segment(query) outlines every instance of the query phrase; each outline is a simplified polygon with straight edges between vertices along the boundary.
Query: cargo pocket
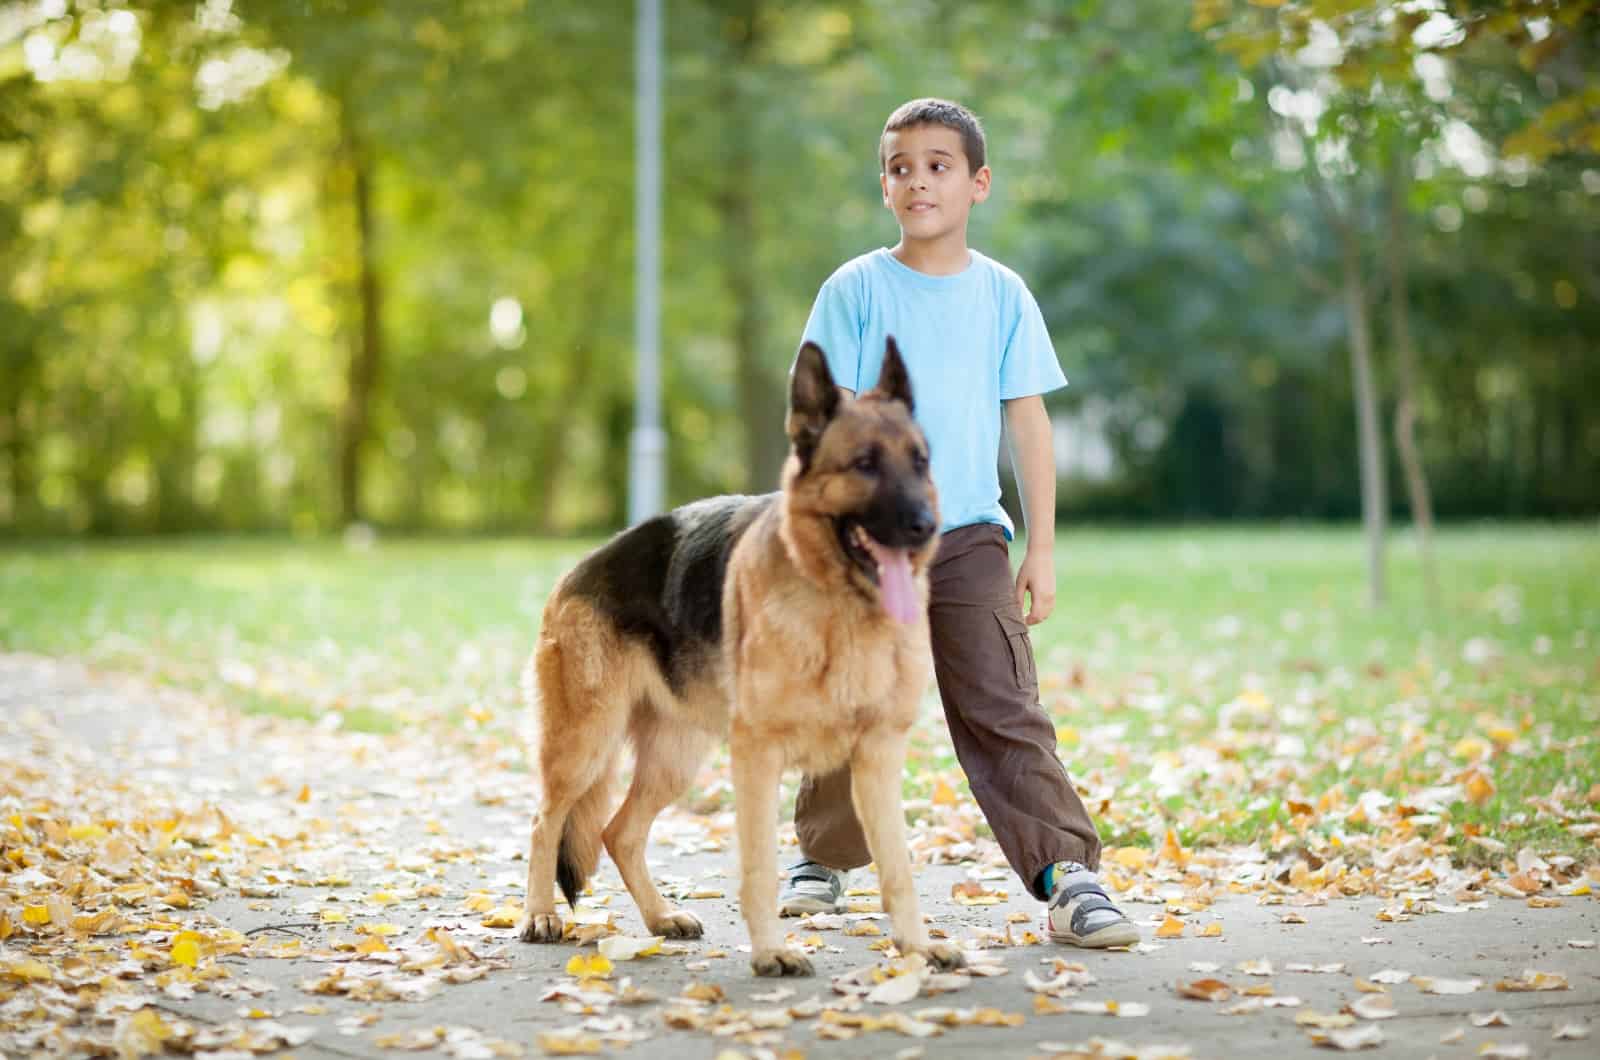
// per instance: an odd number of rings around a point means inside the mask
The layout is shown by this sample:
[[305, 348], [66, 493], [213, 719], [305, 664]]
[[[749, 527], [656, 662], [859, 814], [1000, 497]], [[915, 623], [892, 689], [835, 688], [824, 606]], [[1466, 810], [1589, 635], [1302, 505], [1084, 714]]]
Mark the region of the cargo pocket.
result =
[[1037, 677], [1034, 657], [1026, 623], [1009, 610], [1002, 609], [993, 612], [1005, 637], [1012, 665], [1014, 679], [1019, 689], [1037, 695]]

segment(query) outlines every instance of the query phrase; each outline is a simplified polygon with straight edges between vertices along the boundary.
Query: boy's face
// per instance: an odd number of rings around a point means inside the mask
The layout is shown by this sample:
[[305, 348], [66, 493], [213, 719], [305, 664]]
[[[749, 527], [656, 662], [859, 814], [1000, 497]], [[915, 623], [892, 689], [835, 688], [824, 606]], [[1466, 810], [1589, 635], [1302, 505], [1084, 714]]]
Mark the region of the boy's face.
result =
[[920, 125], [890, 132], [883, 138], [884, 170], [880, 177], [884, 205], [894, 213], [905, 238], [921, 241], [936, 240], [957, 232], [964, 233], [971, 207], [988, 196], [991, 170], [985, 166], [972, 173], [959, 132], [941, 125]]

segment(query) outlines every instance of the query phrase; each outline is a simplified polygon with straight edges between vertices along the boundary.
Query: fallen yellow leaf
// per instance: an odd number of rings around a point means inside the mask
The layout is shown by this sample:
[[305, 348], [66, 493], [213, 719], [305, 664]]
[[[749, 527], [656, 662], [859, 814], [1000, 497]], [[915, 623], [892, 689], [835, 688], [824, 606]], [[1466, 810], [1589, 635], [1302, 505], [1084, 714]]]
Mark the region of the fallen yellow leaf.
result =
[[950, 894], [957, 903], [964, 906], [976, 906], [1000, 904], [1006, 900], [1007, 894], [1002, 891], [989, 891], [975, 881], [963, 881], [952, 886]]
[[193, 937], [191, 933], [185, 932], [176, 939], [170, 951], [170, 959], [172, 963], [193, 968], [197, 966], [200, 953], [199, 943], [197, 937]]
[[603, 955], [597, 953], [592, 955], [575, 955], [566, 964], [565, 969], [566, 973], [579, 979], [602, 978], [609, 978], [613, 968], [612, 962]]
[[1498, 746], [1502, 748], [1507, 747], [1517, 739], [1517, 730], [1511, 724], [1501, 721], [1487, 728], [1485, 735]]
[[1222, 1001], [1229, 997], [1232, 991], [1226, 982], [1211, 978], [1187, 982], [1177, 982], [1177, 992], [1181, 997], [1206, 1001]]
[[1527, 969], [1518, 980], [1499, 980], [1495, 985], [1496, 991], [1511, 992], [1566, 990], [1570, 987], [1564, 975]]
[[597, 1037], [579, 1032], [541, 1032], [538, 1036], [539, 1047], [548, 1055], [564, 1056], [573, 1055], [596, 1055], [602, 1053], [602, 1041]]
[[1480, 771], [1474, 769], [1466, 780], [1465, 789], [1468, 800], [1477, 805], [1481, 805], [1495, 794], [1496, 788], [1490, 779]]
[[1165, 939], [1181, 937], [1184, 933], [1186, 925], [1182, 920], [1168, 913], [1163, 922], [1155, 933], [1156, 937]]
[[138, 1057], [162, 1052], [166, 1041], [171, 1037], [171, 1029], [153, 1009], [145, 1008], [135, 1013], [117, 1031], [117, 1052], [123, 1056]]
[[355, 934], [385, 937], [389, 937], [401, 933], [403, 929], [398, 925], [391, 923], [374, 923], [358, 925], [354, 928]]
[[1107, 857], [1116, 864], [1128, 869], [1136, 871], [1143, 870], [1151, 860], [1151, 853], [1148, 849], [1136, 847], [1119, 847], [1106, 852]]
[[40, 961], [34, 960], [22, 960], [9, 965], [4, 972], [10, 978], [26, 981], [50, 981], [53, 977], [53, 972], [49, 966]]
[[494, 909], [481, 919], [482, 926], [490, 928], [506, 928], [515, 927], [520, 921], [523, 912], [520, 906], [505, 905]]
[[1187, 865], [1190, 859], [1190, 852], [1183, 848], [1176, 835], [1175, 829], [1168, 827], [1163, 844], [1158, 856], [1158, 861], [1168, 862], [1181, 867]]

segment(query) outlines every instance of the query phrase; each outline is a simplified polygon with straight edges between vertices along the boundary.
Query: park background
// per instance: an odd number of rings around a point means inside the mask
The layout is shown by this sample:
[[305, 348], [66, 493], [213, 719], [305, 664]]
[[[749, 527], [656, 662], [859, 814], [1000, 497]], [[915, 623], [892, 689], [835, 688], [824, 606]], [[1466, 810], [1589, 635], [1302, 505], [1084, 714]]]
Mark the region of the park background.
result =
[[[1321, 1055], [1288, 1009], [1206, 1018], [1172, 987], [1203, 954], [1240, 971], [1265, 953], [1347, 969], [1283, 982], [1330, 1012], [1366, 996], [1380, 960], [1416, 970], [1385, 1030], [1405, 1055], [1600, 1020], [1592, 958], [1600, 843], [1600, 6], [1567, 0], [665, 1], [661, 343], [669, 502], [776, 485], [786, 373], [816, 286], [842, 261], [897, 237], [877, 192], [876, 141], [886, 113], [911, 95], [954, 96], [987, 121], [995, 194], [973, 214], [972, 244], [1019, 270], [1038, 297], [1072, 386], [1048, 397], [1058, 434], [1057, 611], [1031, 632], [1043, 709], [1105, 844], [1105, 882], [1156, 943], [1144, 955], [1088, 955], [1107, 995], [1149, 1003], [1128, 1034], [1194, 1041], [1199, 1055]], [[155, 992], [213, 982], [249, 933], [320, 920], [295, 958], [276, 943], [250, 947], [251, 975], [281, 963], [277, 1014], [356, 948], [354, 930], [417, 933], [406, 952], [443, 951], [436, 922], [507, 948], [509, 969], [420, 1006], [338, 999], [319, 1033], [368, 1054], [437, 1043], [454, 1020], [526, 1041], [565, 1019], [557, 1005], [506, 1005], [507, 977], [557, 984], [573, 949], [511, 946], [536, 757], [517, 685], [552, 584], [627, 516], [635, 398], [635, 4], [621, 0], [216, 0], [138, 3], [0, 0], [0, 962], [0, 1052], [141, 1055], [210, 1041], [268, 1052], [280, 1039], [242, 1027], [203, 1036], [156, 1013], [91, 1004], [102, 983]], [[903, 792], [920, 890], [938, 916], [1024, 968], [1037, 909], [1009, 876], [930, 701], [913, 733]], [[721, 751], [656, 832], [668, 888], [729, 925], [713, 943], [736, 952], [730, 785]], [[1421, 991], [1457, 974], [1492, 980], [1536, 979], [1492, 988], [1517, 1029], [1440, 1032], [1465, 1011]], [[1015, 1037], [964, 1026], [935, 1057], [1092, 1033], [1040, 997]], [[617, 932], [639, 927], [606, 866], [587, 912], [612, 902]], [[697, 962], [659, 956], [640, 972], [674, 995]], [[985, 1005], [1028, 1006], [1019, 973], [972, 989]], [[217, 1023], [249, 1010], [205, 993], [176, 1011]], [[710, 969], [743, 1005], [747, 970], [737, 955]], [[877, 952], [840, 932], [830, 972]], [[407, 997], [457, 966], [396, 979]], [[638, 1055], [686, 1055], [679, 1031]]]
[[[987, 122], [996, 193], [973, 213], [972, 244], [1016, 268], [1036, 291], [1072, 386], [1049, 397], [1058, 429], [1062, 520], [1354, 520], [1363, 511], [1359, 403], [1371, 408], [1369, 516], [1413, 507], [1424, 484], [1441, 519], [1589, 518], [1600, 511], [1600, 17], [1590, 2], [1033, 2], [675, 0], [665, 17], [662, 337], [669, 502], [775, 486], [787, 368], [816, 287], [843, 260], [898, 237], [877, 192], [876, 140], [887, 111], [913, 94], [963, 99]], [[388, 530], [565, 534], [612, 530], [624, 522], [633, 395], [634, 4], [616, 2], [38, 3], [0, 4], [0, 533], [31, 535], [222, 531], [327, 533], [357, 522]]]

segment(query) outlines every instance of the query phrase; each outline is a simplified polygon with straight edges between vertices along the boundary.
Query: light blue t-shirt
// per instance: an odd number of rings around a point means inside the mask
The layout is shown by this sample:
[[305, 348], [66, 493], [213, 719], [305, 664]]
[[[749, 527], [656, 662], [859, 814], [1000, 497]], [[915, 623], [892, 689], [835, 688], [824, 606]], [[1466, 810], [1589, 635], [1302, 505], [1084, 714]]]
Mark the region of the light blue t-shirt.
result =
[[938, 492], [944, 531], [982, 522], [999, 524], [1010, 538], [1014, 527], [1000, 503], [998, 457], [1002, 426], [1002, 401], [1046, 393], [1066, 385], [1039, 307], [1022, 279], [1010, 269], [973, 250], [969, 266], [957, 275], [935, 276], [915, 271], [883, 247], [846, 262], [822, 285], [802, 335], [822, 348], [836, 383], [859, 394], [877, 384], [888, 335], [894, 337], [911, 376], [916, 419], [929, 440], [931, 473]]

